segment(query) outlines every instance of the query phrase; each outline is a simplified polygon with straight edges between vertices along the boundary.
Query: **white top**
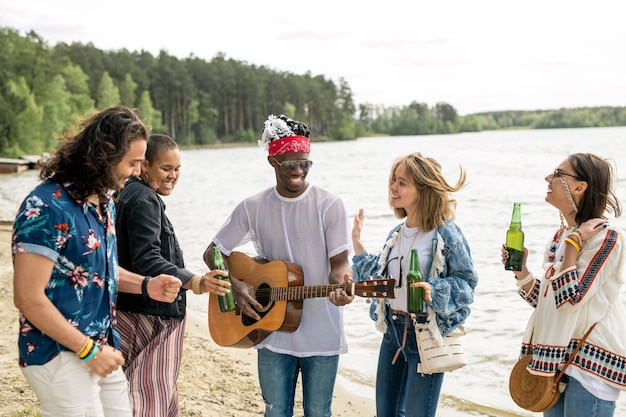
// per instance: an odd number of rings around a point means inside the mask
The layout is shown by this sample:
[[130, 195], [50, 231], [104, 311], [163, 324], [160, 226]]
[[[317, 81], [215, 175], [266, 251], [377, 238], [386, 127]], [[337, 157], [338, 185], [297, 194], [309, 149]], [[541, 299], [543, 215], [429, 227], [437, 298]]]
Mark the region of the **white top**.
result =
[[[593, 323], [597, 323], [589, 335], [586, 344], [598, 347], [604, 354], [595, 356], [589, 353], [577, 353], [586, 356], [586, 365], [578, 366], [574, 364], [567, 368], [566, 373], [574, 377], [588, 390], [598, 397], [605, 400], [614, 400], [618, 394], [616, 390], [625, 390], [626, 386], [623, 382], [623, 366], [619, 359], [626, 356], [626, 340], [622, 332], [615, 330], [623, 327], [626, 322], [626, 312], [620, 298], [620, 290], [626, 280], [623, 267], [626, 256], [626, 247], [622, 233], [618, 233], [611, 228], [600, 232], [585, 241], [583, 249], [578, 255], [577, 265], [567, 268], [562, 268], [561, 257], [564, 250], [562, 239], [558, 243], [552, 260], [551, 255], [552, 242], [549, 243], [544, 258], [544, 279], [537, 280], [534, 289], [527, 294], [520, 290], [523, 297], [528, 301], [536, 304], [524, 334], [523, 343], [536, 345], [542, 345], [547, 350], [562, 351], [567, 347], [571, 339], [580, 339]], [[606, 366], [602, 359], [608, 356], [618, 358], [613, 366], [620, 377], [614, 381], [601, 375], [601, 367]], [[554, 361], [561, 359], [535, 353], [536, 361]], [[531, 373], [545, 376], [545, 372], [528, 368]], [[566, 275], [573, 277], [568, 281], [558, 279]], [[578, 265], [585, 268], [577, 270]]]
[[[391, 309], [407, 312], [407, 294], [406, 277], [409, 271], [411, 249], [417, 249], [421, 273], [424, 280], [427, 280], [430, 265], [432, 261], [433, 240], [436, 229], [426, 232], [422, 232], [415, 228], [408, 228], [405, 223], [398, 232], [398, 238], [393, 248], [391, 248], [388, 266], [388, 271], [389, 277], [396, 278], [395, 298], [390, 300]], [[402, 276], [399, 275], [402, 270]]]
[[[595, 396], [606, 401], [617, 401], [619, 397], [620, 393], [619, 389], [602, 382], [597, 379], [583, 372], [572, 366], [568, 366], [565, 371], [566, 374], [576, 379], [584, 388]], [[564, 239], [570, 233], [574, 231], [574, 227], [565, 231], [560, 238], [555, 259], [562, 259], [565, 251], [565, 246]]]
[[[233, 250], [251, 241], [254, 245], [258, 255], [268, 260], [281, 260], [301, 265], [304, 272], [304, 286], [329, 284], [330, 258], [349, 249], [347, 222], [347, 217], [343, 203], [340, 198], [316, 186], [309, 185], [303, 194], [295, 198], [284, 198], [272, 187], [239, 203], [216, 235], [213, 241], [226, 255], [230, 255]], [[343, 331], [343, 310], [329, 302], [328, 297], [308, 298], [303, 301], [302, 319], [298, 329], [293, 333], [276, 331], [254, 347], [266, 348], [275, 352], [301, 357], [335, 355], [347, 352], [347, 346]]]

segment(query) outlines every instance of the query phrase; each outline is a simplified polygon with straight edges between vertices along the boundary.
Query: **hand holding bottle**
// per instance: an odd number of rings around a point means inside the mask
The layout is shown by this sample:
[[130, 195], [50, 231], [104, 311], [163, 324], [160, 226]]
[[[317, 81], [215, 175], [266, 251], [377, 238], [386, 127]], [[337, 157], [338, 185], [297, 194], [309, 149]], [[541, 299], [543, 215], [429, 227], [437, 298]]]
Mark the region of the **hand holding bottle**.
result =
[[206, 273], [201, 277], [200, 284], [200, 289], [202, 293], [211, 293], [215, 294], [219, 296], [223, 296], [231, 292], [231, 282], [221, 279], [222, 277], [227, 275], [227, 272], [219, 269], [215, 269]]
[[[419, 263], [418, 250], [413, 248], [411, 251], [409, 272], [407, 276], [407, 282], [408, 286], [407, 291], [407, 308], [409, 313], [422, 313], [424, 308], [423, 303], [425, 295], [425, 289]], [[429, 290], [430, 286], [428, 286]]]
[[[223, 274], [216, 276], [226, 282], [230, 287], [231, 282], [230, 276], [226, 269], [224, 261], [219, 247], [214, 246], [214, 265], [216, 269], [220, 270]], [[218, 295], [219, 308], [221, 312], [229, 312], [235, 310], [235, 304], [234, 295], [229, 291], [222, 295]]]
[[431, 285], [427, 282], [423, 281], [419, 282], [416, 282], [409, 285], [410, 288], [421, 288], [423, 292], [423, 300], [430, 302], [432, 302], [432, 289]]
[[524, 259], [524, 234], [521, 227], [521, 203], [516, 202], [514, 205], [509, 229], [507, 230], [506, 239], [506, 247], [507, 255], [504, 264], [505, 270], [517, 271], [521, 271]]
[[[522, 264], [520, 271], [513, 271], [518, 279], [524, 278], [528, 274], [528, 270], [526, 264], [528, 256], [528, 250], [525, 246], [522, 249], [523, 255]], [[509, 257], [509, 252], [508, 252], [505, 244], [502, 244], [501, 251], [501, 260], [502, 264], [506, 264]]]

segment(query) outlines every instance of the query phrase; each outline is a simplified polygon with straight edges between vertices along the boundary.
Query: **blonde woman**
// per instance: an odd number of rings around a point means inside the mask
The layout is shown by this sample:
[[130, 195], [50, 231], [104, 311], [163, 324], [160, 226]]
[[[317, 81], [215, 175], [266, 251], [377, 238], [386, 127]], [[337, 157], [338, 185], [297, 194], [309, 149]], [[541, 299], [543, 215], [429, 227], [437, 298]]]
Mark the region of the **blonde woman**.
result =
[[416, 315], [418, 322], [429, 322], [431, 330], [445, 336], [462, 324], [471, 312], [469, 306], [473, 301], [477, 278], [468, 244], [459, 226], [453, 222], [456, 202], [449, 195], [464, 186], [465, 174], [462, 169], [456, 185], [451, 185], [443, 178], [440, 163], [417, 152], [396, 159], [392, 167], [389, 179], [389, 203], [396, 217], [404, 220], [391, 230], [380, 254], [366, 252], [360, 238], [364, 220], [363, 208], [356, 217], [352, 233], [354, 250], [353, 265], [355, 282], [378, 276], [397, 278], [395, 298], [384, 302], [373, 303], [372, 317], [384, 334], [380, 349], [376, 385], [376, 417], [435, 417], [444, 373], [429, 374], [418, 373], [419, 358], [414, 325], [407, 311], [407, 278], [411, 248], [418, 250], [420, 267], [424, 282], [410, 285], [424, 287], [425, 313]]

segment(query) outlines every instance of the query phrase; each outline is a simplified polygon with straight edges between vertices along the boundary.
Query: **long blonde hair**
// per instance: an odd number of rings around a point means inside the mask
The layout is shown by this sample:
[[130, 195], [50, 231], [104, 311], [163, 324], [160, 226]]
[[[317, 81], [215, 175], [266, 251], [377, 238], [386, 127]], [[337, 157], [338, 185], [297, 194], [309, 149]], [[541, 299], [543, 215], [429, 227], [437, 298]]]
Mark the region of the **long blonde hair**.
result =
[[[417, 226], [420, 230], [427, 231], [432, 230], [444, 224], [444, 220], [453, 220], [455, 216], [456, 200], [451, 197], [450, 193], [460, 190], [465, 183], [466, 177], [465, 170], [461, 167], [458, 181], [455, 186], [450, 185], [443, 176], [441, 166], [434, 158], [424, 157], [419, 151], [398, 158], [394, 161], [389, 178], [389, 186], [395, 181], [395, 171], [400, 165], [404, 166], [408, 180], [420, 191], [420, 198], [419, 211], [416, 216]], [[400, 219], [407, 217], [407, 211], [403, 208], [393, 208], [395, 216]], [[389, 187], [389, 202], [391, 203], [392, 192]]]

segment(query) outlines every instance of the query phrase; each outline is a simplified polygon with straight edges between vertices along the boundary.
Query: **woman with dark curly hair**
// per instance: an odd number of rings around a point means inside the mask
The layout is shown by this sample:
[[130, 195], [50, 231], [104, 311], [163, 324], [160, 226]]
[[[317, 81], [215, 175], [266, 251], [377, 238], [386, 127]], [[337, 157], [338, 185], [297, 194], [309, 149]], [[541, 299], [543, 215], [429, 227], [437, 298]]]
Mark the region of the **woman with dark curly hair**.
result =
[[161, 275], [153, 279], [129, 272], [118, 266], [115, 226], [115, 206], [112, 199], [113, 192], [121, 189], [128, 178], [139, 174], [145, 151], [148, 131], [136, 114], [127, 107], [119, 106], [106, 109], [81, 122], [77, 134], [65, 133], [60, 147], [50, 160], [43, 162], [40, 177], [43, 181], [23, 200], [13, 226], [12, 247], [14, 270], [14, 303], [20, 312], [19, 365], [40, 402], [42, 415], [69, 416], [132, 416], [126, 379], [121, 369], [124, 359], [119, 349], [120, 337], [115, 331], [117, 289], [133, 293], [143, 293], [159, 301], [172, 302], [178, 294], [181, 281], [171, 275]]

